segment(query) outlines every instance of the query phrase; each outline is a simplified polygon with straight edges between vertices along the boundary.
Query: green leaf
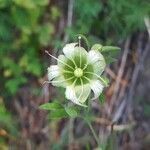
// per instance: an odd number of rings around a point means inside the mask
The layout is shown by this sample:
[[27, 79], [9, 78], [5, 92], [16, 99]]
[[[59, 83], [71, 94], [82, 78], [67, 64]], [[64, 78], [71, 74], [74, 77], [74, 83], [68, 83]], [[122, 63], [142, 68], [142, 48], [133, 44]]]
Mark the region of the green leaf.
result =
[[52, 20], [56, 21], [56, 19], [58, 19], [61, 15], [60, 11], [56, 6], [52, 6], [50, 10], [51, 12], [51, 14]]
[[27, 79], [26, 78], [22, 76], [17, 76], [19, 77], [15, 76], [17, 77], [10, 79], [12, 80], [7, 80], [7, 83], [6, 81], [5, 86], [7, 89], [11, 94], [15, 94], [21, 85], [27, 82]]
[[28, 13], [29, 12], [24, 9], [17, 7], [12, 7], [12, 10], [11, 8], [13, 22], [15, 22], [15, 24], [17, 27], [18, 28], [22, 30], [24, 30], [28, 33], [32, 32], [31, 31], [30, 29], [31, 27], [31, 22], [30, 17]]
[[58, 109], [54, 111], [52, 111], [50, 112], [49, 117], [51, 119], [58, 119], [65, 118], [69, 117], [64, 108], [60, 108], [62, 109]]
[[0, 100], [0, 127], [7, 130], [11, 135], [13, 134], [17, 134], [16, 124], [15, 120], [16, 121], [13, 117], [12, 115], [6, 108], [2, 98]]
[[10, 3], [10, 1], [8, 0], [0, 0], [0, 8], [3, 8], [9, 5]]
[[26, 1], [22, 0], [13, 0], [14, 3], [19, 6], [22, 7], [29, 9], [31, 9], [35, 8], [36, 4], [35, 6], [34, 1], [30, 0], [24, 0]]
[[52, 103], [47, 103], [40, 105], [39, 109], [40, 107], [40, 109], [49, 110], [58, 110], [64, 107], [59, 103], [57, 102], [50, 102]]
[[31, 62], [27, 62], [30, 63], [26, 66], [25, 70], [26, 69], [25, 71], [31, 73], [36, 76], [39, 77], [41, 74], [42, 73], [40, 61], [39, 63], [38, 58], [33, 58], [35, 59]]
[[71, 117], [73, 117], [73, 118], [78, 116], [78, 115], [77, 111], [75, 107], [65, 107], [65, 110], [67, 114]]
[[111, 46], [106, 46], [102, 47], [102, 49], [101, 54], [102, 52], [102, 54], [107, 56], [108, 58], [108, 56], [113, 57], [117, 57], [119, 53], [120, 49], [119, 47]]
[[47, 23], [42, 26], [40, 26], [38, 33], [39, 33], [39, 37], [37, 38], [39, 38], [39, 42], [43, 45], [46, 46], [50, 43], [51, 37], [52, 33], [53, 35], [54, 29], [54, 28], [52, 24], [51, 23]]
[[106, 64], [110, 64], [117, 61], [118, 60], [110, 56], [106, 56], [108, 57], [104, 57], [105, 59]]
[[110, 64], [116, 61], [118, 61], [113, 57], [117, 57], [117, 56], [119, 53], [120, 48], [119, 47], [111, 46], [103, 46], [101, 50], [101, 52], [103, 55], [105, 59], [106, 63], [106, 64]]
[[92, 50], [96, 50], [101, 51], [103, 46], [100, 44], [94, 44], [91, 49]]
[[103, 103], [104, 105], [105, 97], [104, 93], [101, 93], [100, 97], [99, 95], [99, 101], [102, 105]]
[[43, 6], [47, 5], [49, 2], [49, 0], [35, 0], [34, 2], [36, 5]]

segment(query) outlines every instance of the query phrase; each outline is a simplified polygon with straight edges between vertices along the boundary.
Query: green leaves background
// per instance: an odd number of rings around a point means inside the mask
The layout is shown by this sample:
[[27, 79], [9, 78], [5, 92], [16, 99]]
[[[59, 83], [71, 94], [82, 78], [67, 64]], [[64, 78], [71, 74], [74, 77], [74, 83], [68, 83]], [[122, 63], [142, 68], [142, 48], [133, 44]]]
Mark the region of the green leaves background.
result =
[[[50, 8], [46, 10], [46, 8], [49, 2], [48, 0], [28, 0], [24, 1], [20, 0], [1, 0], [0, 3], [0, 54], [1, 62], [0, 67], [3, 71], [2, 72], [2, 76], [1, 80], [4, 86], [2, 90], [7, 91], [7, 95], [11, 95], [16, 93], [19, 87], [27, 82], [27, 76], [30, 75], [34, 77], [40, 77], [44, 73], [43, 68], [43, 64], [41, 63], [40, 52], [43, 46], [49, 46], [52, 39], [51, 38], [54, 31], [54, 26], [53, 21], [48, 20], [51, 19], [53, 20], [58, 18], [59, 13], [57, 8], [53, 7], [53, 10]], [[49, 19], [45, 21], [44, 18], [45, 14], [49, 14]]]

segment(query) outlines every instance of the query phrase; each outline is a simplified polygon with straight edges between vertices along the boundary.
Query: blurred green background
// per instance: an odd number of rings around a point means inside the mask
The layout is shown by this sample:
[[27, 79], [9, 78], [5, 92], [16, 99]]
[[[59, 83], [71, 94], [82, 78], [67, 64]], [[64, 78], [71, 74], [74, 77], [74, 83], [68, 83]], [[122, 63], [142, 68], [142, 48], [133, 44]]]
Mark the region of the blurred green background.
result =
[[[90, 44], [95, 43], [100, 43], [106, 45], [117, 45], [122, 47], [127, 37], [136, 36], [140, 33], [146, 33], [146, 28], [144, 18], [150, 17], [150, 2], [146, 0], [82, 0], [0, 0], [0, 75], [0, 142], [0, 149], [7, 149], [11, 145], [22, 145], [21, 150], [25, 146], [16, 142], [20, 136], [22, 128], [21, 121], [16, 119], [17, 114], [18, 112], [14, 106], [14, 99], [25, 99], [28, 101], [31, 97], [35, 100], [42, 96], [41, 88], [43, 80], [46, 80], [46, 70], [50, 63], [50, 59], [44, 54], [45, 49], [51, 51], [54, 55], [58, 55], [66, 42], [70, 42], [77, 39], [76, 34], [84, 34], [90, 42]], [[150, 116], [150, 106], [146, 104], [146, 115]], [[29, 105], [21, 101], [19, 105], [28, 107]], [[41, 100], [36, 106], [45, 101]], [[9, 137], [5, 136], [5, 129]], [[26, 97], [21, 91], [24, 90]], [[40, 131], [44, 125], [41, 125]], [[31, 91], [30, 95], [28, 91]], [[24, 135], [23, 137], [29, 137]], [[36, 149], [35, 147], [30, 149]]]

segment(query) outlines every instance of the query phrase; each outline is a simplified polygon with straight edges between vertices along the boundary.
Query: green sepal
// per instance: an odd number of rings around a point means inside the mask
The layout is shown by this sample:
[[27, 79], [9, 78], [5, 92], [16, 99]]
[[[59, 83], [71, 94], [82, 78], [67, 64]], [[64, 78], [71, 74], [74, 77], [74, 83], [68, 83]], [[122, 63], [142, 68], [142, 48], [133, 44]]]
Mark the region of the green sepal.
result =
[[102, 49], [101, 53], [105, 56], [108, 57], [108, 56], [113, 58], [118, 56], [120, 49], [119, 47], [111, 46], [103, 46]]
[[101, 93], [100, 97], [99, 95], [99, 100], [100, 104], [104, 104], [105, 98], [105, 97], [104, 93]]
[[91, 48], [91, 50], [97, 50], [101, 52], [102, 51], [102, 47], [104, 47], [100, 44], [94, 44]]
[[39, 106], [40, 109], [49, 110], [53, 110], [62, 109], [63, 107], [60, 103], [56, 102], [52, 102], [50, 103], [46, 103]]
[[103, 46], [101, 49], [102, 52], [113, 52], [116, 51], [114, 52], [119, 51], [121, 50], [121, 48], [114, 46]]
[[117, 57], [118, 53], [119, 55], [120, 48], [119, 47], [111, 46], [103, 46], [101, 52], [103, 55], [105, 59], [106, 63], [106, 64], [110, 64], [117, 61], [118, 60], [114, 58]]

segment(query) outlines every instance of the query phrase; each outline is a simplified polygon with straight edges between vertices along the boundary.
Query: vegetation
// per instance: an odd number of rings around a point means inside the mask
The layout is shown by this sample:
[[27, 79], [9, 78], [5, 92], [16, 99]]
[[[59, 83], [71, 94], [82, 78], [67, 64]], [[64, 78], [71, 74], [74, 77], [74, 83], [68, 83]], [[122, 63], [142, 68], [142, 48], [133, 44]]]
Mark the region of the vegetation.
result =
[[[50, 63], [50, 57], [48, 60], [44, 50], [48, 50], [55, 55], [62, 53], [61, 50], [66, 43], [76, 40], [78, 35], [81, 34], [85, 35], [89, 41], [89, 45], [93, 45], [95, 42], [103, 45], [116, 45], [124, 48], [124, 42], [128, 37], [132, 37], [143, 33], [147, 38], [146, 28], [144, 22], [144, 18], [148, 18], [150, 15], [150, 3], [146, 0], [109, 0], [105, 1], [93, 0], [70, 0], [66, 1], [56, 0], [0, 0], [0, 61], [1, 59], [0, 68], [1, 75], [0, 78], [0, 89], [1, 93], [0, 98], [0, 145], [6, 148], [10, 144], [9, 141], [13, 141], [14, 145], [17, 145], [14, 140], [7, 138], [1, 134], [2, 129], [3, 129], [14, 138], [19, 140], [22, 128], [21, 121], [14, 118], [19, 115], [16, 105], [15, 100], [19, 100], [19, 106], [27, 107], [30, 113], [30, 107], [34, 107], [30, 102], [24, 103], [23, 100], [35, 99], [36, 103], [36, 110], [38, 110], [39, 105], [45, 102], [42, 98], [42, 84], [46, 79], [45, 74], [47, 73], [46, 69]], [[150, 115], [149, 110], [150, 106], [147, 102], [143, 102], [144, 107], [146, 107], [145, 111], [146, 117]], [[130, 53], [134, 53], [135, 58], [136, 44], [136, 37], [131, 46], [133, 49]], [[22, 91], [24, 89], [31, 92], [29, 96], [27, 92], [25, 98]], [[62, 139], [58, 143], [58, 149], [64, 146]], [[56, 98], [62, 98], [65, 102], [65, 98], [59, 93]], [[108, 60], [111, 62], [115, 60], [109, 55]], [[100, 95], [102, 104], [104, 100], [104, 95]], [[50, 98], [47, 100], [52, 100], [54, 97], [50, 93]], [[42, 124], [48, 124], [46, 118]], [[86, 145], [90, 149], [94, 144]], [[117, 69], [117, 64], [114, 68], [115, 73]], [[87, 45], [83, 39], [83, 45]], [[50, 145], [52, 145], [57, 141], [53, 141]], [[51, 124], [56, 124], [51, 120]], [[74, 9], [70, 9], [72, 5]], [[42, 131], [42, 127], [38, 129]], [[30, 141], [34, 141], [31, 137]], [[40, 102], [37, 100], [41, 98]], [[148, 40], [142, 40], [146, 42]], [[52, 91], [51, 87], [49, 91]], [[80, 123], [80, 120], [76, 121]], [[73, 15], [68, 16], [73, 13]], [[124, 49], [122, 49], [123, 54]], [[109, 97], [108, 94], [105, 95]]]

